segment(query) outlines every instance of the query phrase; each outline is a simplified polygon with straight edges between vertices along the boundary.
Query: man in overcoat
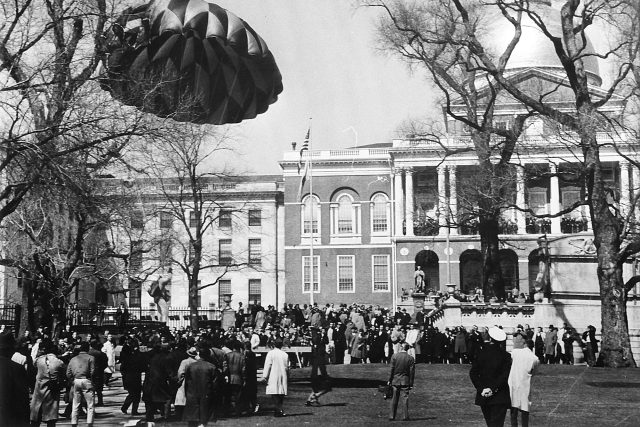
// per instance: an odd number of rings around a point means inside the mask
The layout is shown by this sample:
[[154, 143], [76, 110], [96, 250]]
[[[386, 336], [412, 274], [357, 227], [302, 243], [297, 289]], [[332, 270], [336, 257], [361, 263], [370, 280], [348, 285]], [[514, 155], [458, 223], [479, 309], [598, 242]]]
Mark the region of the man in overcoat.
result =
[[413, 357], [407, 353], [411, 346], [410, 344], [404, 343], [399, 352], [393, 354], [390, 361], [391, 368], [389, 382], [387, 383], [393, 387], [393, 395], [390, 406], [389, 420], [394, 420], [396, 416], [399, 401], [402, 400], [401, 405], [403, 420], [409, 420], [408, 409], [408, 405], [409, 391], [413, 388], [415, 375], [415, 361]]
[[10, 426], [25, 427], [29, 425], [29, 394], [28, 381], [25, 369], [17, 363], [11, 360], [15, 346], [15, 340], [11, 332], [0, 333], [0, 426]]
[[496, 427], [504, 425], [507, 410], [511, 405], [508, 381], [511, 365], [511, 356], [499, 345], [506, 340], [506, 333], [498, 327], [491, 327], [488, 332], [488, 336], [483, 337], [486, 341], [472, 365], [470, 372], [470, 378], [477, 391], [476, 395], [475, 404], [480, 406], [488, 427]]
[[44, 339], [42, 343], [41, 347], [45, 353], [35, 360], [35, 366], [37, 373], [30, 409], [31, 414], [30, 417], [32, 425], [39, 425], [41, 421], [46, 423], [48, 427], [55, 427], [58, 417], [60, 392], [65, 381], [65, 370], [64, 363], [54, 355], [54, 344], [48, 339]]
[[263, 380], [267, 382], [266, 394], [271, 395], [275, 404], [274, 417], [282, 417], [286, 416], [283, 410], [283, 406], [284, 396], [287, 395], [288, 385], [289, 358], [287, 353], [281, 350], [284, 342], [279, 338], [275, 340], [273, 349], [268, 352], [265, 361], [263, 372]]
[[187, 421], [189, 426], [201, 425], [206, 426], [214, 411], [213, 399], [214, 389], [214, 385], [216, 378], [220, 373], [213, 364], [205, 360], [209, 353], [208, 349], [200, 349], [199, 352], [200, 359], [186, 367], [184, 376], [186, 403], [184, 411], [183, 420]]

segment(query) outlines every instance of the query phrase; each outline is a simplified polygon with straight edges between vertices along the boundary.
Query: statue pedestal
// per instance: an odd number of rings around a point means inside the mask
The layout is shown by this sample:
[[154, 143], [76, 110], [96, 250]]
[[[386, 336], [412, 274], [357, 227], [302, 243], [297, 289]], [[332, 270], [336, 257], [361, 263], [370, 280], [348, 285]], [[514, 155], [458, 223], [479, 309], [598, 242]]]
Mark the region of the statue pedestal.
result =
[[236, 311], [230, 308], [225, 308], [222, 312], [222, 320], [221, 325], [224, 330], [228, 330], [231, 327], [235, 327], [235, 319]]

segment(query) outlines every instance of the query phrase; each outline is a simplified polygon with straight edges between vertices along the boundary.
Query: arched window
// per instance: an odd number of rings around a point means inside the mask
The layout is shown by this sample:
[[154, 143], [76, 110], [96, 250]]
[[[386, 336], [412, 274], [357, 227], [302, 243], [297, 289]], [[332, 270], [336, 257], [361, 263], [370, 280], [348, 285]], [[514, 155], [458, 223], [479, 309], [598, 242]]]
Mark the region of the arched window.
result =
[[370, 206], [371, 208], [371, 230], [372, 234], [388, 234], [389, 230], [389, 203], [388, 198], [385, 194], [379, 193], [372, 198]]
[[483, 288], [482, 253], [477, 250], [465, 250], [460, 256], [460, 268], [461, 290], [465, 293], [472, 293], [476, 287]]
[[338, 211], [337, 230], [338, 234], [351, 234], [354, 232], [353, 209], [353, 202], [350, 196], [344, 194], [338, 198]]
[[519, 281], [518, 266], [518, 256], [513, 250], [507, 249], [503, 249], [499, 251], [499, 253], [501, 274], [503, 279], [505, 290], [510, 290], [516, 288], [520, 288], [518, 285]]
[[425, 291], [433, 290], [437, 292], [440, 288], [439, 271], [439, 259], [436, 253], [430, 250], [422, 250], [415, 256], [415, 267], [420, 266], [424, 274], [425, 286]]
[[336, 198], [334, 203], [331, 204], [332, 227], [331, 231], [333, 235], [347, 235], [352, 236], [360, 233], [359, 220], [360, 205], [355, 203], [351, 195], [344, 193]]
[[312, 232], [315, 236], [319, 231], [320, 225], [320, 203], [317, 197], [309, 195], [303, 199], [302, 210], [302, 235], [310, 236]]

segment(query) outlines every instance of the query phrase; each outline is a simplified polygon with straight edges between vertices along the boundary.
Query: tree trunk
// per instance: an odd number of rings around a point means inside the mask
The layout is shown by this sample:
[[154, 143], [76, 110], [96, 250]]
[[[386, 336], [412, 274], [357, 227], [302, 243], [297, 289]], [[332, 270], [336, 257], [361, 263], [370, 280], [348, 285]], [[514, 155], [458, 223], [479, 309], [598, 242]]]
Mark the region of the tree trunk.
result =
[[481, 240], [481, 248], [483, 256], [483, 291], [485, 296], [494, 296], [503, 301], [505, 297], [504, 284], [502, 277], [500, 267], [499, 247], [498, 232], [499, 234], [498, 218], [494, 215], [484, 215], [480, 217], [479, 231]]
[[600, 285], [601, 307], [602, 337], [600, 348], [600, 355], [605, 366], [618, 368], [625, 367], [635, 367], [636, 365], [633, 357], [628, 329], [627, 307], [626, 309], [627, 296], [623, 289], [622, 265], [618, 265], [611, 269], [602, 269], [599, 261], [598, 270], [598, 277]]
[[197, 285], [197, 276], [193, 276], [189, 282], [189, 300], [190, 322], [191, 328], [194, 330], [198, 329], [198, 305], [197, 296], [198, 292]]

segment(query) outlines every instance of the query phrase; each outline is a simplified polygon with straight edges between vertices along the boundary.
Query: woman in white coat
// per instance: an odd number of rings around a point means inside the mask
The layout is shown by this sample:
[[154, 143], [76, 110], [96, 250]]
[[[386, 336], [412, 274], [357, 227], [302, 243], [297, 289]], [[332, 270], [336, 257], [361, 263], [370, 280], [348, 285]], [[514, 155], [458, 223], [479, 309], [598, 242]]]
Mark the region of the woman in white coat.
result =
[[275, 347], [267, 353], [263, 370], [263, 380], [267, 382], [266, 390], [266, 394], [272, 396], [275, 404], [274, 417], [283, 417], [287, 415], [283, 411], [283, 404], [284, 396], [287, 395], [289, 361], [289, 357], [287, 353], [281, 350], [284, 342], [279, 338], [275, 340]]
[[116, 370], [115, 368], [116, 362], [116, 358], [114, 340], [112, 335], [108, 334], [105, 342], [102, 347], [102, 352], [106, 354], [107, 358], [107, 366], [104, 371], [105, 378], [104, 383], [108, 388], [111, 379]]
[[510, 391], [511, 405], [511, 426], [518, 426], [518, 414], [521, 413], [522, 423], [522, 427], [528, 427], [529, 423], [529, 414], [531, 402], [529, 401], [531, 380], [536, 368], [540, 362], [538, 358], [532, 350], [535, 347], [533, 341], [528, 340], [525, 345], [520, 344], [511, 351], [512, 363], [508, 381]]

